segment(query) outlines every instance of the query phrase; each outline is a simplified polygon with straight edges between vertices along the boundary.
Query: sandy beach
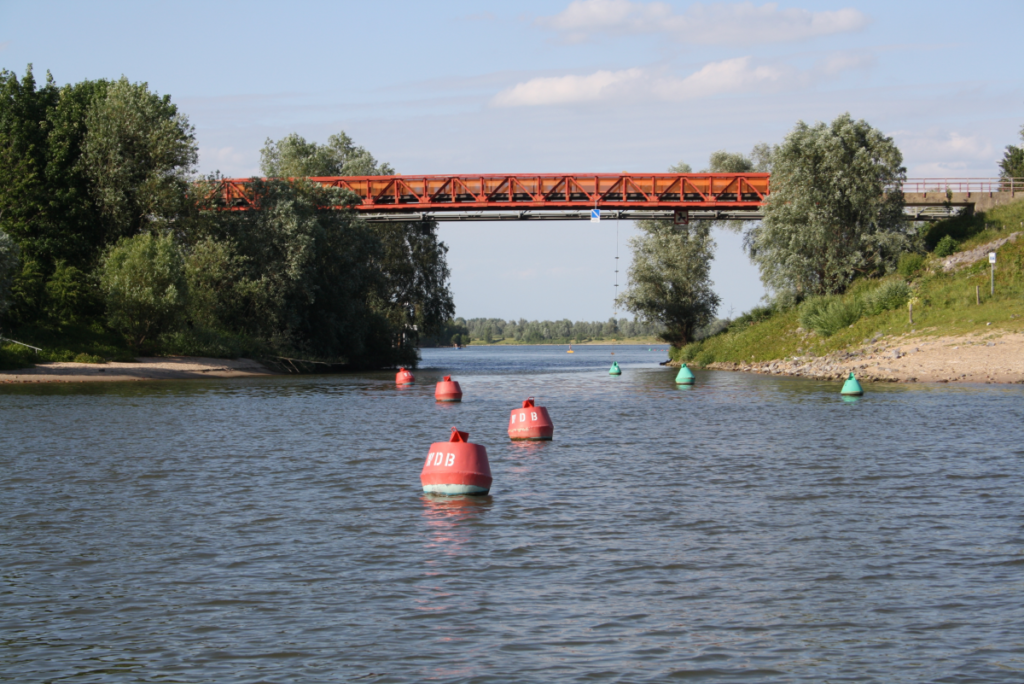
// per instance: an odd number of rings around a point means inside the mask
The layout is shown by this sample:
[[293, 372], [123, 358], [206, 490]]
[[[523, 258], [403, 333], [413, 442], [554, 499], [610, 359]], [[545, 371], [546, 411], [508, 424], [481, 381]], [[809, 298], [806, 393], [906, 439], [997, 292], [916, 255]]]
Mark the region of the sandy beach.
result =
[[910, 335], [881, 337], [855, 349], [836, 352], [822, 357], [798, 356], [780, 360], [749, 364], [713, 363], [708, 368], [827, 379], [840, 379], [852, 372], [860, 379], [869, 381], [914, 382], [1019, 383], [1024, 383], [1024, 334], [994, 331], [960, 336], [931, 337]]
[[158, 380], [166, 379], [227, 378], [266, 376], [278, 374], [257, 362], [249, 359], [230, 360], [200, 357], [142, 357], [133, 362], [113, 362], [102, 364], [62, 363], [42, 363], [33, 368], [7, 371], [0, 371], [0, 384], [31, 383], [91, 382]]

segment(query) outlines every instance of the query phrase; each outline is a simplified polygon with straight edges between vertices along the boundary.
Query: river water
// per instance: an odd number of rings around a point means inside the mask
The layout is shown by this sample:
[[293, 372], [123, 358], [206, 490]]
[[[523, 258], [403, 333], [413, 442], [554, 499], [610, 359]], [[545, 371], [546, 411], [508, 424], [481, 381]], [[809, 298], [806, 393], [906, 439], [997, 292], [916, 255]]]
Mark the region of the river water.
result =
[[[840, 398], [840, 383], [698, 370], [695, 388], [677, 388], [658, 348], [582, 347], [569, 356], [563, 347], [427, 349], [414, 387], [396, 389], [392, 373], [198, 381], [0, 387], [0, 680], [14, 682], [922, 682], [1022, 682], [1024, 674], [1024, 386], [868, 385], [860, 401]], [[490, 497], [440, 499], [423, 496], [418, 476], [431, 442], [445, 441], [453, 424], [487, 447], [495, 480]], [[550, 443], [511, 443], [506, 435], [509, 412], [531, 394], [551, 412], [556, 438]], [[450, 372], [466, 392], [462, 404], [435, 405], [432, 383]], [[606, 374], [613, 357], [624, 367], [621, 378]]]

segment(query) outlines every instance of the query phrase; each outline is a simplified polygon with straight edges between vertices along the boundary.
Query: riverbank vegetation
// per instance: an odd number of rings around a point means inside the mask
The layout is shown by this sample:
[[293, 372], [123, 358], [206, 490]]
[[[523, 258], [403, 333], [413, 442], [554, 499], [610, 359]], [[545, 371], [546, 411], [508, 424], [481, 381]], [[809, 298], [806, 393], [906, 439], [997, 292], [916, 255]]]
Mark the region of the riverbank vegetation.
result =
[[[701, 340], [671, 350], [672, 359], [705, 366], [715, 362], [739, 364], [795, 357], [813, 357], [857, 347], [887, 335], [948, 336], [982, 332], [1024, 331], [1024, 207], [1023, 200], [982, 213], [961, 216], [921, 226], [919, 236], [924, 244], [934, 246], [930, 252], [904, 254], [894, 271], [879, 279], [866, 274], [854, 280], [842, 294], [809, 297], [799, 302], [777, 303], [757, 308], [733, 320], [719, 320], [705, 329]], [[997, 257], [994, 294], [990, 294], [990, 270], [986, 245], [992, 245]], [[953, 255], [938, 254], [934, 247], [947, 238], [955, 242]], [[963, 262], [946, 271], [946, 264], [953, 259]]]
[[[58, 87], [51, 76], [38, 85], [30, 66], [23, 77], [0, 70], [0, 337], [0, 367], [20, 367], [33, 361], [119, 361], [137, 355], [184, 354], [223, 357], [297, 357], [366, 368], [415, 363], [418, 335], [438, 334], [454, 313], [444, 246], [432, 222], [369, 224], [346, 207], [356, 202], [352, 194], [306, 182], [304, 176], [392, 174], [393, 170], [340, 132], [321, 145], [294, 134], [267, 143], [261, 154], [263, 174], [289, 181], [253, 179], [259, 204], [253, 211], [218, 211], [210, 198], [218, 176], [198, 177], [198, 153], [193, 128], [169, 96], [152, 93], [145, 83], [99, 80]], [[39, 349], [13, 344], [13, 338]]]
[[[1022, 241], [999, 246], [1001, 262], [994, 296], [982, 296], [988, 266], [981, 253], [967, 256], [965, 251], [1024, 226], [1024, 205], [1019, 203], [980, 214], [967, 213], [920, 227], [904, 215], [902, 155], [891, 138], [846, 113], [828, 124], [798, 124], [779, 146], [758, 145], [749, 157], [721, 152], [712, 155], [710, 171], [771, 171], [771, 192], [764, 204], [764, 220], [745, 227], [730, 222], [720, 226], [744, 232], [744, 246], [769, 293], [765, 304], [734, 320], [713, 319], [719, 302], [711, 289], [709, 265], [715, 250], [705, 221], [680, 226], [665, 222], [640, 222], [645, 234], [635, 240], [628, 287], [619, 302], [644, 319], [661, 321], [674, 359], [705, 365], [716, 362], [741, 363], [834, 351], [889, 332], [925, 331], [952, 334], [1001, 325], [1016, 330], [1020, 325]], [[1010, 146], [1000, 167], [1004, 177], [1014, 174], [1020, 149]], [[959, 252], [970, 263], [954, 266], [941, 260]], [[909, 306], [916, 306], [914, 322], [910, 321]], [[689, 170], [684, 164], [672, 170]]]

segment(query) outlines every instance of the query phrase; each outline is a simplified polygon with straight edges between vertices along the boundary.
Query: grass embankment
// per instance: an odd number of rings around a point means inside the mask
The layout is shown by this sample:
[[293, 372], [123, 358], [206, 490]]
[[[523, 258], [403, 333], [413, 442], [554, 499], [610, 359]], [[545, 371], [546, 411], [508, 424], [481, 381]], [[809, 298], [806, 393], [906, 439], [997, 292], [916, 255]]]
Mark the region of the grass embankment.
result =
[[[857, 347], [882, 336], [911, 334], [922, 337], [960, 335], [979, 332], [1024, 332], [1024, 231], [1015, 242], [1007, 242], [996, 249], [995, 295], [990, 295], [990, 274], [987, 256], [983, 254], [967, 266], [948, 272], [941, 267], [946, 258], [930, 252], [916, 266], [912, 257], [904, 256], [899, 273], [882, 279], [859, 279], [840, 297], [808, 301], [782, 311], [768, 307], [756, 309], [730, 323], [725, 331], [670, 352], [673, 360], [706, 366], [714, 362], [744, 364], [804, 356], [819, 357]], [[1023, 230], [1024, 222], [1024, 200], [986, 212], [931, 224], [924, 229], [925, 246], [933, 250], [947, 234], [957, 241], [957, 253], [962, 253]], [[913, 323], [909, 321], [908, 300], [913, 303]], [[908, 297], [894, 296], [902, 289]], [[980, 292], [980, 305], [976, 299], [976, 292]]]

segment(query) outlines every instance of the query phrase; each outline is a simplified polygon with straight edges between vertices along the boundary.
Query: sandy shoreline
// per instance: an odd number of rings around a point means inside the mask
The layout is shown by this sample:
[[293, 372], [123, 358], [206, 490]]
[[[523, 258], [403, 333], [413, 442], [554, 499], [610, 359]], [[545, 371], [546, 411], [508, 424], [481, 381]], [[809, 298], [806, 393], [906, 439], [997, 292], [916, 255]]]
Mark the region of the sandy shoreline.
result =
[[[834, 352], [820, 357], [804, 355], [778, 360], [742, 364], [711, 363], [708, 369], [838, 380], [852, 372], [860, 379], [867, 381], [900, 382], [1024, 383], [1024, 334], [995, 330], [981, 333], [956, 336], [930, 337], [921, 335], [883, 336], [855, 349]], [[113, 362], [104, 364], [42, 363], [33, 368], [0, 372], [0, 384], [134, 381], [167, 379], [236, 378], [281, 375], [251, 359], [232, 360], [200, 357], [142, 357], [131, 363]]]
[[710, 363], [708, 369], [731, 370], [768, 374], [838, 380], [853, 372], [857, 378], [868, 381], [907, 382], [1024, 383], [1024, 334], [994, 330], [980, 333], [957, 336], [931, 337], [917, 335], [885, 336], [854, 349], [836, 352], [820, 357], [805, 355], [779, 360], [746, 364]]
[[102, 364], [62, 363], [42, 363], [33, 368], [8, 371], [0, 371], [0, 384], [133, 381], [166, 379], [229, 378], [268, 376], [279, 374], [251, 359], [237, 359], [233, 360], [198, 357], [142, 357], [133, 362], [113, 362]]

